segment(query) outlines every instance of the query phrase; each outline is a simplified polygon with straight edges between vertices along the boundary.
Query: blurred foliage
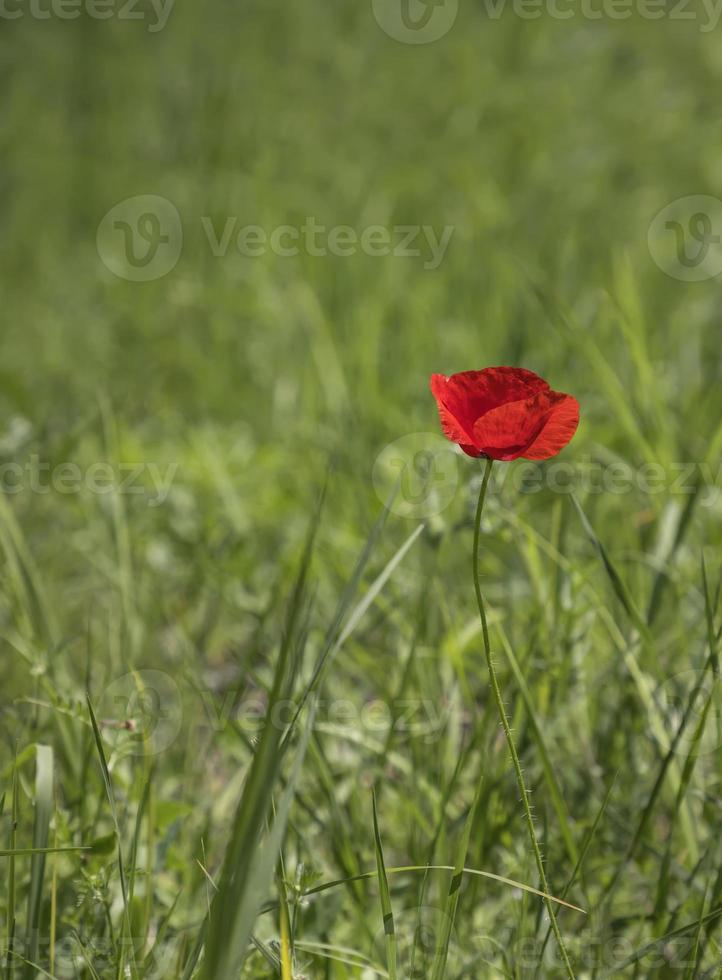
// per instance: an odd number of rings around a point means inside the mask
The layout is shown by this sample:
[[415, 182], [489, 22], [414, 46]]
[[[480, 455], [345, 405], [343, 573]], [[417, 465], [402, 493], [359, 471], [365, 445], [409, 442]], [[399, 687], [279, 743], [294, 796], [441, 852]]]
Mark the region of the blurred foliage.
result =
[[[137, 669], [165, 671], [177, 687], [182, 728], [152, 761], [151, 833], [137, 895], [146, 951], [154, 934], [182, 937], [169, 978], [192, 946], [211, 886], [196, 861], [216, 873], [255, 734], [227, 719], [270, 684], [294, 564], [327, 473], [328, 491], [314, 564], [315, 601], [309, 647], [315, 651], [381, 506], [372, 471], [382, 449], [408, 433], [439, 432], [427, 376], [495, 364], [523, 364], [580, 398], [583, 424], [562, 460], [580, 473], [594, 464], [710, 463], [710, 484], [720, 483], [720, 281], [681, 282], [655, 265], [646, 240], [651, 220], [667, 203], [690, 194], [720, 195], [722, 47], [698, 19], [522, 19], [509, 10], [496, 20], [479, 0], [461, 4], [455, 27], [433, 44], [405, 46], [381, 31], [369, 2], [250, 0], [205, 5], [177, 0], [162, 31], [146, 6], [146, 20], [33, 18], [3, 20], [0, 38], [0, 254], [3, 306], [0, 376], [0, 466], [46, 465], [142, 464], [143, 494], [32, 492], [5, 493], [1, 517], [0, 624], [3, 687], [0, 775], [7, 823], [13, 754], [21, 753], [21, 839], [32, 839], [32, 743], [56, 746], [56, 811], [51, 832], [63, 844], [96, 843], [91, 854], [56, 859], [58, 927], [101, 947], [118, 900], [110, 821], [82, 697], [86, 684], [97, 701]], [[659, 588], [650, 636], [640, 642], [566, 494], [520, 492], [500, 466], [487, 514], [484, 570], [495, 642], [557, 894], [574, 870], [548, 800], [534, 731], [505, 657], [502, 631], [522, 665], [579, 849], [614, 778], [616, 785], [572, 901], [594, 908], [627, 847], [668, 745], [653, 720], [659, 689], [703, 665], [707, 635], [699, 556], [705, 546], [713, 591], [719, 576], [721, 495], [709, 484], [696, 499], [679, 490], [581, 493], [590, 521], [641, 611]], [[489, 700], [470, 578], [471, 515], [479, 468], [464, 458], [453, 498], [410, 551], [332, 665], [324, 697], [360, 707], [404, 695], [444, 716], [444, 732], [389, 741], [331, 720], [312, 742], [287, 837], [288, 878], [303, 883], [357, 874], [375, 866], [370, 786], [380, 780], [379, 818], [386, 865], [450, 861], [481, 765], [489, 767], [468, 856], [469, 865], [534, 883], [520, 808]], [[627, 953], [722, 903], [717, 820], [720, 792], [718, 753], [701, 756], [680, 806], [674, 801], [684, 757], [676, 762], [612, 905], [583, 924], [565, 912], [561, 922], [578, 961], [599, 937], [621, 936]], [[203, 224], [300, 228], [309, 217], [325, 227], [454, 227], [440, 267], [425, 269], [425, 256], [277, 256], [214, 255]], [[109, 272], [96, 247], [97, 225], [118, 202], [145, 193], [165, 197], [180, 212], [184, 245], [176, 268], [153, 282], [128, 282]], [[447, 976], [467, 976], [470, 937], [509, 929], [508, 957], [540, 929], [536, 904], [490, 882], [466, 881]], [[346, 946], [383, 961], [375, 886], [357, 883], [298, 912], [302, 938]], [[123, 754], [127, 732], [107, 730], [122, 827], [130, 835], [150, 770], [145, 757]], [[391, 513], [365, 579], [366, 588], [418, 523]], [[401, 932], [414, 929], [420, 879], [389, 878]], [[328, 965], [312, 977], [365, 976], [358, 968]], [[167, 499], [155, 499], [153, 472], [171, 476]], [[655, 894], [666, 847], [672, 864], [662, 897]], [[630, 976], [668, 976], [661, 963]], [[17, 864], [23, 898], [30, 869]], [[278, 928], [268, 915], [261, 938]]]

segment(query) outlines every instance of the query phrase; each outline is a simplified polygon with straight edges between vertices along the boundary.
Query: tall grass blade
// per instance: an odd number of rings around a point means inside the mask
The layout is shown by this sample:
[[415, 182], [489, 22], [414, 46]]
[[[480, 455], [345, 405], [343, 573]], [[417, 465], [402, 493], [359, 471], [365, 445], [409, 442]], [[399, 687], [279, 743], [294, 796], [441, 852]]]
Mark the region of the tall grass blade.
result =
[[[616, 780], [616, 775], [611, 782], [600, 807], [582, 845], [578, 860], [569, 879], [563, 889], [560, 897], [564, 899], [576, 880], [581, 870], [599, 825], [607, 808]], [[552, 934], [551, 926], [549, 925], [542, 945], [534, 977], [539, 977], [539, 972], [542, 968], [545, 951]]]
[[0, 493], [0, 542], [7, 559], [20, 610], [27, 618], [28, 623], [35, 635], [53, 646], [57, 632], [52, 606], [48, 601], [39, 572], [18, 522], [4, 495]]
[[688, 496], [683, 510], [679, 518], [673, 541], [668, 553], [664, 556], [664, 563], [657, 569], [651, 592], [646, 617], [647, 624], [651, 627], [661, 607], [661, 603], [665, 589], [669, 581], [669, 575], [667, 570], [671, 565], [683, 541], [690, 524], [703, 484], [703, 476], [697, 471], [692, 493]]
[[562, 836], [567, 852], [573, 865], [579, 861], [579, 853], [570, 830], [571, 818], [555, 773], [543, 733], [543, 727], [537, 716], [532, 696], [512, 647], [501, 623], [497, 623], [496, 627], [527, 711], [534, 740], [538, 748], [543, 771], [557, 818], [556, 826]]
[[614, 592], [640, 635], [647, 641], [651, 639], [647, 623], [634, 602], [624, 582], [610, 558], [602, 542], [598, 537], [575, 494], [571, 494], [572, 500], [584, 529], [600, 558], [612, 586]]
[[305, 644], [307, 609], [306, 593], [312, 553], [320, 515], [320, 506], [311, 523], [292, 595], [262, 731], [236, 811], [217, 891], [211, 907], [210, 922], [205, 946], [204, 975], [208, 980], [236, 980], [246, 958], [254, 924], [265, 891], [269, 886], [279, 851], [294, 788], [307, 743], [308, 729], [301, 747], [297, 750], [293, 774], [288, 782], [271, 829], [262, 848], [260, 842], [271, 808], [273, 790], [280, 775], [283, 731], [277, 720], [277, 705], [291, 699]]
[[[560, 898], [540, 890], [523, 882], [490, 872], [473, 868], [465, 867], [461, 870], [463, 875], [470, 875], [479, 877], [503, 884], [513, 889], [517, 889], [540, 898], [551, 901], [561, 906], [586, 915], [585, 910]], [[372, 870], [352, 877], [332, 880], [312, 887], [304, 891], [303, 897], [310, 897], [353, 882], [371, 879], [377, 877], [377, 870]], [[445, 864], [426, 864], [391, 867], [386, 867], [386, 876], [397, 874], [426, 873], [432, 871], [454, 871], [456, 866]], [[271, 902], [263, 907], [263, 911], [270, 911], [277, 908], [277, 902]]]
[[[96, 749], [101, 769], [102, 776], [116, 837], [117, 851], [117, 861], [123, 908], [123, 927], [117, 961], [117, 976], [122, 977], [124, 970], [126, 943], [122, 941], [123, 937], [132, 938], [132, 933], [128, 889], [123, 851], [121, 831], [118, 818], [114, 792], [101, 735], [91, 701], [90, 695], [86, 692], [86, 702], [90, 719]], [[131, 974], [135, 976], [136, 970], [133, 953], [131, 949], [130, 960], [130, 966]]]
[[33, 964], [38, 963], [41, 928], [42, 894], [46, 855], [42, 850], [48, 847], [49, 829], [53, 811], [53, 777], [54, 759], [52, 747], [37, 744], [36, 753], [35, 808], [33, 838], [33, 847], [40, 850], [33, 854], [31, 861], [30, 886], [28, 897], [26, 950], [27, 962], [23, 973], [25, 980], [34, 980], [37, 972]]
[[483, 786], [483, 774], [478, 783], [474, 798], [457, 845], [454, 867], [452, 873], [444, 913], [441, 918], [432, 971], [432, 980], [441, 980], [445, 977], [451, 936], [456, 918], [458, 907], [461, 887], [471, 834]]
[[424, 529], [425, 525], [419, 525], [397, 550], [360, 600], [351, 610], [342, 629], [342, 625], [360, 584], [364, 570], [370, 558], [375, 544], [385, 523], [386, 516], [385, 511], [377, 521], [358, 560], [350, 581], [343, 594], [335, 615], [331, 629], [327, 633], [324, 646], [314, 668], [312, 676], [300, 698], [297, 710], [284, 740], [284, 746], [291, 736], [297, 720], [308, 698], [318, 690], [335, 655], [354, 631], [365, 614], [379, 595], [395, 570]]
[[9, 851], [7, 891], [7, 941], [8, 945], [5, 972], [6, 980], [10, 980], [14, 971], [13, 955], [14, 949], [16, 922], [16, 881], [15, 850], [17, 842], [17, 827], [19, 816], [19, 787], [16, 756], [13, 766], [10, 817]]
[[282, 980], [293, 980], [293, 941], [290, 917], [285, 884], [282, 873], [278, 877], [279, 902], [280, 908], [280, 963]]
[[397, 944], [394, 920], [386, 871], [381, 838], [379, 830], [376, 795], [375, 790], [372, 795], [373, 825], [379, 892], [386, 949], [388, 974], [389, 980], [397, 980]]

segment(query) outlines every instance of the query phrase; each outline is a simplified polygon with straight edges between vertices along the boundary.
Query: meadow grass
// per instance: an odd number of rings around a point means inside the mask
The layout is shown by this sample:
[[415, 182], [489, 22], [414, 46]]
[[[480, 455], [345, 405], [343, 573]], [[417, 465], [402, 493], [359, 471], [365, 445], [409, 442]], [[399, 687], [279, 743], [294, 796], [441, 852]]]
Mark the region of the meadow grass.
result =
[[[369, 2], [218, 2], [213, 8], [178, 0], [162, 30], [148, 32], [146, 20], [23, 17], [2, 21], [2, 358], [0, 362], [0, 977], [127, 980], [565, 978], [550, 908], [576, 978], [715, 978], [722, 975], [721, 710], [719, 684], [722, 407], [719, 280], [683, 282], [654, 263], [646, 234], [664, 205], [688, 195], [719, 195], [721, 46], [696, 20], [492, 18], [483, 2], [461, 4], [454, 28], [430, 45], [403, 45], [381, 31]], [[484, 469], [469, 458], [415, 456], [441, 439], [428, 376], [496, 364], [523, 364], [581, 401], [581, 429], [561, 457], [537, 470], [495, 465], [480, 527], [479, 569], [491, 654], [520, 767], [515, 774], [492, 690], [472, 578], [474, 512]], [[437, 269], [423, 255], [246, 255], [212, 246], [227, 224], [299, 228], [311, 217], [323, 227], [453, 229]], [[119, 201], [150, 193], [168, 199], [181, 215], [183, 249], [169, 274], [147, 282], [122, 280], [105, 266], [95, 240], [101, 220]], [[529, 821], [538, 839], [544, 877], [530, 845]], [[529, 815], [519, 795], [519, 772], [529, 789]]]

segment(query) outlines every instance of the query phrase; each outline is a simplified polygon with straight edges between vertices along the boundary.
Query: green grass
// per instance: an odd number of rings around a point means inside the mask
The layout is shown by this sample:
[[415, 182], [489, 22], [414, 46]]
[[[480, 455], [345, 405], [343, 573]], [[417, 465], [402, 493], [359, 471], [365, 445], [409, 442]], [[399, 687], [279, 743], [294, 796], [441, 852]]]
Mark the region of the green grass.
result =
[[[2, 356], [0, 367], [0, 977], [92, 980], [363, 979], [379, 976], [441, 980], [566, 977], [547, 911], [552, 906], [576, 978], [716, 978], [722, 966], [720, 592], [722, 411], [720, 281], [680, 282], [655, 265], [646, 240], [650, 222], [666, 204], [689, 195], [720, 196], [718, 102], [722, 71], [718, 32], [701, 32], [699, 20], [490, 18], [483, 2], [461, 3], [455, 27], [432, 45], [401, 45], [380, 30], [369, 2], [250, 0], [207, 7], [178, 0], [162, 32], [132, 20], [3, 19], [0, 39]], [[496, 364], [523, 364], [581, 401], [581, 429], [538, 489], [521, 463], [495, 465], [483, 515], [479, 566], [494, 665], [525, 782], [550, 894], [547, 904], [489, 678], [472, 577], [473, 521], [482, 468], [455, 455], [400, 473], [383, 449], [416, 432], [422, 448], [440, 437], [428, 375]], [[424, 268], [426, 256], [213, 256], [201, 219], [220, 229], [232, 215], [243, 225], [401, 226], [454, 227], [439, 268]], [[153, 282], [125, 281], [109, 272], [95, 248], [100, 219], [126, 197], [165, 196], [182, 215], [183, 249], [175, 269]], [[671, 475], [661, 486], [594, 487], [596, 466], [608, 476], [659, 464]], [[110, 491], [101, 477], [108, 462], [126, 477], [141, 463], [135, 493]], [[63, 463], [84, 476], [79, 491], [62, 482]]]

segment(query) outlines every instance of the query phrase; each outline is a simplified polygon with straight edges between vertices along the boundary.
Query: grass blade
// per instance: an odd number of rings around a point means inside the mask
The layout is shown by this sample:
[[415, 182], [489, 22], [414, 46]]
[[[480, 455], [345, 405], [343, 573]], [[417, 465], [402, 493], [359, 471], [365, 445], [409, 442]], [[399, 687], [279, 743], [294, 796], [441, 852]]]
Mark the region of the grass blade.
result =
[[36, 753], [35, 809], [33, 837], [33, 846], [35, 850], [31, 862], [30, 888], [28, 898], [26, 956], [27, 960], [24, 971], [25, 980], [33, 980], [37, 972], [33, 964], [38, 963], [41, 925], [42, 891], [46, 857], [44, 849], [48, 847], [50, 820], [53, 812], [53, 775], [54, 759], [52, 747], [37, 744]]
[[15, 851], [17, 840], [17, 827], [19, 815], [19, 788], [16, 756], [13, 767], [11, 807], [10, 816], [11, 822], [9, 839], [10, 847], [8, 854], [10, 858], [8, 866], [7, 915], [7, 929], [8, 945], [5, 974], [6, 980], [10, 980], [13, 972], [13, 956], [16, 921], [16, 894], [15, 871]]
[[[571, 875], [561, 894], [561, 899], [565, 898], [578, 876], [588, 853], [599, 825], [607, 808], [616, 780], [616, 775], [611, 782], [584, 842], [577, 862]], [[546, 933], [541, 949], [535, 975], [537, 977], [542, 966], [546, 947], [552, 934], [551, 926], [549, 926]]]
[[297, 710], [284, 740], [284, 746], [291, 736], [297, 720], [308, 698], [318, 690], [335, 655], [354, 631], [365, 614], [381, 592], [393, 573], [424, 529], [425, 525], [419, 525], [403, 543], [395, 553], [361, 599], [348, 615], [345, 625], [341, 628], [344, 617], [360, 584], [361, 577], [385, 522], [385, 511], [377, 522], [358, 560], [351, 579], [343, 595], [332, 624], [308, 685], [301, 696]]
[[461, 886], [471, 833], [481, 795], [483, 780], [483, 776], [479, 780], [475, 795], [457, 846], [456, 857], [448, 892], [445, 911], [442, 917], [432, 971], [432, 980], [443, 980], [446, 970], [450, 939], [457, 913]]
[[387, 967], [389, 980], [396, 980], [397, 974], [396, 951], [396, 937], [393, 914], [380, 834], [379, 830], [376, 795], [374, 790], [372, 797], [373, 823], [375, 848], [380, 899], [387, 956]]
[[277, 876], [277, 888], [279, 895], [279, 907], [280, 917], [279, 929], [280, 935], [280, 967], [282, 980], [293, 980], [294, 939], [288, 902], [283, 856], [282, 852], [279, 861], [279, 870]]
[[[259, 911], [261, 897], [271, 880], [274, 866], [284, 835], [293, 798], [310, 737], [313, 714], [311, 710], [308, 718], [301, 742], [297, 750], [292, 772], [284, 790], [278, 810], [267, 838], [261, 847], [253, 852], [248, 874], [232, 892], [238, 903], [233, 907], [228, 940], [223, 946], [219, 971], [206, 975], [214, 980], [235, 980], [246, 959], [254, 925]], [[216, 899], [220, 901], [224, 893], [220, 890]]]
[[537, 716], [531, 694], [511, 645], [501, 623], [497, 623], [496, 627], [527, 711], [534, 739], [538, 749], [546, 782], [557, 817], [557, 827], [563, 838], [567, 853], [573, 865], [579, 861], [579, 853], [569, 828], [571, 819], [552, 764], [543, 734], [543, 728]]
[[705, 889], [701, 907], [703, 913], [698, 923], [698, 927], [695, 933], [693, 948], [692, 958], [688, 968], [685, 972], [684, 980], [693, 980], [697, 975], [700, 966], [702, 949], [701, 944], [701, 939], [703, 928], [704, 909], [707, 901], [707, 889]]
[[[290, 700], [302, 657], [306, 636], [307, 604], [306, 593], [312, 553], [320, 516], [320, 505], [311, 523], [292, 595], [262, 732], [236, 812], [216, 895], [213, 901], [205, 950], [204, 975], [210, 980], [235, 980], [246, 958], [256, 916], [265, 890], [271, 880], [292, 798], [294, 778], [289, 779], [274, 823], [263, 848], [259, 852], [259, 844], [271, 807], [273, 790], [280, 773], [282, 757], [282, 728], [275, 721], [277, 704]], [[294, 770], [296, 777], [303, 753], [298, 749]], [[269, 851], [275, 841], [275, 850]]]
[[603, 544], [596, 534], [581, 505], [574, 493], [571, 497], [585, 531], [598, 554], [612, 586], [614, 592], [640, 635], [648, 642], [651, 638], [647, 623], [634, 602], [624, 582], [610, 558]]
[[[523, 882], [483, 870], [464, 867], [461, 874], [484, 878], [550, 901], [576, 912], [586, 915], [586, 911], [582, 908], [553, 895], [544, 892]], [[340, 886], [377, 877], [377, 870], [365, 872], [355, 876], [341, 879], [335, 879], [312, 887], [304, 891], [303, 896], [305, 898], [326, 892]], [[386, 875], [417, 873], [426, 873], [430, 871], [454, 871], [456, 867], [446, 864], [427, 864], [425, 865], [412, 865], [393, 867], [386, 867]], [[263, 912], [269, 912], [278, 908], [278, 902], [270, 902], [263, 906]]]
[[669, 581], [669, 576], [667, 570], [671, 565], [683, 541], [690, 524], [703, 484], [701, 473], [696, 473], [693, 491], [688, 497], [678, 521], [673, 542], [668, 552], [665, 556], [663, 565], [657, 570], [651, 592], [646, 617], [647, 623], [651, 627], [660, 609], [664, 591]]
[[[117, 841], [117, 860], [124, 915], [124, 935], [130, 938], [132, 934], [130, 915], [128, 890], [126, 878], [121, 835], [111, 777], [108, 767], [101, 735], [89, 695], [86, 692], [86, 701], [92, 728], [96, 749], [100, 763], [102, 775]], [[125, 945], [122, 934], [117, 964], [117, 977], [123, 976], [126, 943]], [[133, 954], [131, 950], [131, 974], [135, 975], [136, 971]]]

